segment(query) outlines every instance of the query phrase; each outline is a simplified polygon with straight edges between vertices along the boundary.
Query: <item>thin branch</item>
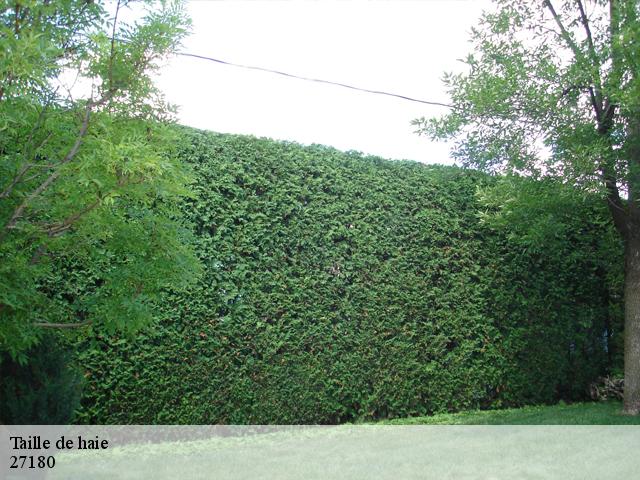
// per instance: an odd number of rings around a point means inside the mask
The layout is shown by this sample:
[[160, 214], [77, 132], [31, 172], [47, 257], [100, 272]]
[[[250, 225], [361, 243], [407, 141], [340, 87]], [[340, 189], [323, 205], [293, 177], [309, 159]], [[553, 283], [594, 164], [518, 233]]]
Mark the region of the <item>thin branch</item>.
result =
[[[589, 46], [590, 56], [593, 63], [593, 68], [596, 73], [592, 80], [595, 85], [595, 89], [589, 86], [590, 101], [599, 127], [602, 119], [602, 96], [601, 91], [602, 89], [599, 69], [588, 18], [581, 1], [577, 0], [577, 4], [580, 11], [581, 21], [585, 29]], [[575, 58], [578, 62], [585, 62], [585, 55], [573, 39], [570, 33], [566, 28], [550, 0], [545, 0], [544, 4], [550, 12], [555, 22], [558, 26], [560, 30], [560, 35], [574, 54]]]
[[[40, 143], [33, 147], [29, 153], [26, 156], [27, 163], [22, 167], [12, 182], [6, 187], [4, 191], [0, 193], [0, 199], [9, 197], [14, 187], [23, 180], [22, 179], [29, 169], [36, 165], [30, 161], [35, 158], [37, 152], [47, 144], [53, 135], [51, 131]], [[32, 144], [34, 135], [43, 124], [47, 110], [51, 105], [56, 94], [57, 94], [58, 88], [56, 88], [40, 111], [37, 119], [24, 145], [31, 146]], [[29, 150], [25, 147], [27, 151]]]
[[593, 57], [595, 57], [595, 49], [592, 34], [591, 32], [589, 20], [586, 14], [583, 4], [581, 0], [577, 0], [577, 4], [580, 12], [581, 21], [584, 27], [590, 52]]
[[600, 124], [602, 120], [602, 102], [600, 90], [589, 87], [590, 101], [595, 114], [597, 123]]
[[78, 151], [88, 130], [91, 108], [91, 103], [90, 101], [85, 110], [85, 113], [79, 133], [73, 146], [54, 171], [50, 174], [48, 178], [37, 187], [15, 210], [10, 219], [3, 229], [3, 231], [12, 228], [21, 216], [28, 205], [57, 179], [61, 172], [61, 167], [69, 162], [74, 158]]
[[582, 52], [572, 38], [570, 33], [565, 27], [559, 15], [556, 11], [553, 5], [550, 0], [544, 0], [544, 4], [548, 9], [552, 15], [554, 20], [560, 29], [561, 36], [565, 41], [576, 57], [577, 60], [581, 60], [583, 56]]
[[113, 63], [115, 51], [115, 36], [119, 11], [121, 3], [122, 1], [118, 0], [116, 6], [115, 14], [114, 16], [112, 32], [110, 49], [109, 66], [108, 76], [109, 84], [109, 88], [112, 89], [113, 87]]
[[33, 254], [29, 262], [29, 265], [36, 265], [39, 261], [42, 256], [46, 253], [47, 249], [47, 245], [43, 243], [36, 250]]
[[86, 321], [75, 323], [61, 323], [39, 322], [35, 322], [31, 324], [34, 326], [44, 328], [58, 328], [62, 329], [69, 328], [77, 328], [90, 325], [92, 322], [92, 320], [86, 320]]
[[552, 33], [553, 34], [557, 36], [562, 38], [562, 34], [555, 30], [551, 28], [547, 27], [543, 25], [539, 25], [538, 28], [544, 32]]
[[[30, 132], [27, 140], [24, 144], [31, 145], [35, 134], [41, 127], [44, 123], [46, 113], [54, 101], [58, 91], [58, 86], [51, 94], [44, 105], [39, 112], [38, 117], [33, 127]], [[34, 149], [33, 152], [34, 153], [43, 145], [40, 145]]]
[[619, 32], [618, 3], [614, 0], [610, 0], [609, 5], [610, 22], [609, 29], [609, 38], [611, 53], [611, 61], [612, 65], [611, 72], [609, 76], [609, 80], [613, 80], [615, 83], [614, 87], [617, 87], [621, 79], [620, 69], [619, 49], [617, 45]]
[[0, 101], [2, 100], [6, 92], [6, 88], [10, 88], [13, 83], [14, 77], [13, 75], [10, 71], [6, 76], [4, 82], [4, 83], [0, 88]]
[[14, 187], [21, 181], [24, 176], [33, 165], [34, 164], [28, 163], [22, 167], [14, 179], [0, 194], [0, 198], [5, 198], [9, 197]]
[[629, 233], [628, 218], [629, 218], [628, 211], [623, 202], [620, 196], [616, 176], [612, 168], [603, 161], [600, 167], [600, 172], [605, 185], [607, 205], [612, 216], [616, 228], [623, 238], [626, 239]]
[[604, 105], [601, 114], [601, 118], [598, 124], [598, 133], [602, 135], [608, 135], [610, 132], [614, 124], [614, 119], [617, 107], [617, 105], [612, 103], [608, 97], [604, 101]]
[[90, 100], [86, 105], [85, 112], [77, 138], [72, 147], [63, 159], [58, 163], [56, 168], [14, 211], [11, 217], [0, 232], [0, 241], [8, 230], [14, 228], [17, 221], [22, 215], [24, 211], [27, 207], [35, 198], [41, 194], [60, 176], [62, 167], [74, 159], [79, 150], [88, 131], [90, 117], [93, 108], [106, 102], [113, 95], [113, 91], [109, 90], [101, 99], [95, 102]]
[[600, 115], [602, 111], [602, 106], [603, 102], [602, 95], [602, 82], [600, 76], [600, 67], [597, 56], [590, 26], [590, 23], [583, 4], [581, 0], [577, 0], [577, 4], [580, 12], [581, 21], [585, 30], [589, 52], [593, 66], [593, 71], [595, 75], [595, 91], [591, 91], [592, 98], [592, 102], [598, 121], [600, 121]]
[[[20, 170], [16, 176], [13, 180], [0, 194], [0, 199], [9, 197], [13, 189], [17, 184], [21, 182], [25, 174], [33, 167], [37, 165], [33, 163], [26, 163]], [[49, 133], [40, 143], [33, 151], [33, 155], [47, 143], [52, 137], [53, 133]]]
[[97, 200], [81, 210], [68, 217], [64, 220], [58, 224], [54, 224], [54, 225], [47, 229], [47, 234], [51, 237], [58, 236], [66, 231], [77, 221], [84, 215], [88, 213], [94, 209], [101, 204], [102, 198], [98, 198]]
[[16, 2], [15, 6], [14, 7], [14, 33], [16, 37], [19, 36], [20, 30], [20, 4]]

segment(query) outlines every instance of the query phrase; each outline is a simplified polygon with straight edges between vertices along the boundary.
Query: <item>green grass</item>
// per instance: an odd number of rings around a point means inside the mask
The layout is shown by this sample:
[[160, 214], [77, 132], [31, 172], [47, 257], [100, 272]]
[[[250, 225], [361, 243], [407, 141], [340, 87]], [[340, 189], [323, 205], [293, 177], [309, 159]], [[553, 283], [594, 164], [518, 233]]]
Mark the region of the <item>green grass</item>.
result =
[[[366, 425], [282, 428], [269, 433], [252, 432], [251, 427], [224, 427], [216, 437], [190, 440], [189, 427], [153, 427], [146, 434], [159, 439], [180, 432], [183, 438], [177, 441], [112, 446], [104, 451], [67, 451], [58, 455], [55, 469], [48, 472], [47, 478], [58, 479], [136, 480], [153, 474], [154, 480], [185, 478], [265, 479], [282, 480], [341, 478], [350, 479], [386, 478], [403, 480], [431, 478], [455, 480], [477, 478], [512, 479], [567, 479], [636, 478], [640, 463], [639, 456], [629, 455], [629, 445], [640, 445], [640, 428], [596, 426], [614, 424], [640, 424], [640, 417], [622, 416], [620, 402], [607, 402], [532, 407], [504, 410], [468, 412], [392, 420]], [[101, 438], [108, 438], [123, 427], [92, 427], [91, 435], [100, 433]], [[559, 424], [569, 425], [564, 427], [546, 426]], [[445, 425], [477, 425], [465, 427]], [[496, 427], [478, 425], [505, 425]], [[580, 427], [570, 425], [594, 425]]]
[[534, 406], [512, 409], [481, 411], [469, 411], [451, 414], [441, 414], [425, 417], [416, 417], [388, 420], [379, 423], [395, 425], [640, 425], [640, 416], [629, 416], [621, 414], [622, 406], [620, 402], [609, 401], [611, 402], [563, 404], [548, 406]]

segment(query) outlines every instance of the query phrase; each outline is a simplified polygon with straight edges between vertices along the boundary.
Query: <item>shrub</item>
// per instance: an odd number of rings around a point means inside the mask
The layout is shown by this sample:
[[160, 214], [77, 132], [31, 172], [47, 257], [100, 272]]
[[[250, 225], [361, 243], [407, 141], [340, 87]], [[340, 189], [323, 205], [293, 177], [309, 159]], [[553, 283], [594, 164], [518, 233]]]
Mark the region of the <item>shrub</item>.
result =
[[611, 228], [598, 206], [580, 198], [580, 214], [565, 219], [579, 235], [558, 238], [551, 245], [526, 246], [518, 230], [484, 226], [476, 190], [495, 184], [495, 178], [464, 169], [381, 159], [315, 145], [307, 147], [264, 139], [208, 133], [183, 129], [182, 157], [194, 167], [197, 197], [183, 204], [184, 219], [193, 223], [197, 249], [206, 271], [197, 287], [168, 292], [153, 326], [133, 341], [122, 338], [95, 338], [82, 345], [80, 358], [89, 379], [79, 421], [102, 423], [333, 423], [360, 418], [398, 417], [472, 408], [490, 408], [584, 397], [590, 381], [609, 368], [604, 333], [608, 324], [619, 324], [607, 271], [594, 253]]
[[72, 357], [56, 336], [46, 334], [40, 343], [28, 352], [28, 363], [21, 364], [13, 360], [6, 351], [0, 360], [0, 422], [4, 424], [69, 424], [74, 418], [75, 410], [80, 406], [81, 384], [81, 373], [69, 363]]

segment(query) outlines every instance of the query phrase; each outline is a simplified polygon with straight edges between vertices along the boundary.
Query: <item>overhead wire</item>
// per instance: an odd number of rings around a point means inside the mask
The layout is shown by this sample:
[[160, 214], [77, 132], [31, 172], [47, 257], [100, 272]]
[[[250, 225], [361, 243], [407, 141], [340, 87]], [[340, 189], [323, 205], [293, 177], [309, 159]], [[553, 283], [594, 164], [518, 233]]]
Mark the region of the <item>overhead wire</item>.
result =
[[213, 62], [224, 65], [251, 70], [264, 72], [300, 80], [325, 84], [337, 86], [357, 91], [368, 93], [393, 97], [408, 101], [435, 106], [439, 106], [449, 108], [454, 108], [453, 105], [440, 102], [430, 101], [415, 98], [404, 95], [378, 90], [374, 90], [355, 86], [339, 82], [328, 80], [303, 76], [259, 66], [240, 64], [207, 56], [186, 52], [175, 52], [178, 56], [189, 57]]

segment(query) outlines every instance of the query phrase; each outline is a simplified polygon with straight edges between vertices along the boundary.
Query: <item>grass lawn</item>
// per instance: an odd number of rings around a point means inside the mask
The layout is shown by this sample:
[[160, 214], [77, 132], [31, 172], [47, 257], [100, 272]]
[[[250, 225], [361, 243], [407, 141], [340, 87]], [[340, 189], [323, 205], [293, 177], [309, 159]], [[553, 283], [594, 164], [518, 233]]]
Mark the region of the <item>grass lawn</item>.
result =
[[388, 420], [379, 423], [394, 425], [640, 425], [640, 416], [629, 416], [621, 414], [622, 406], [621, 402], [610, 401], [610, 402], [563, 404], [548, 406], [533, 406], [513, 409], [482, 411], [469, 411], [451, 414], [441, 414], [425, 417], [416, 417]]
[[[57, 455], [55, 468], [48, 472], [47, 479], [65, 479], [130, 480], [149, 477], [152, 471], [154, 480], [196, 479], [222, 478], [226, 479], [323, 480], [327, 478], [408, 480], [430, 478], [458, 480], [465, 479], [558, 479], [577, 478], [589, 480], [636, 478], [640, 463], [639, 457], [629, 453], [640, 444], [640, 429], [602, 425], [640, 425], [640, 418], [621, 415], [621, 402], [606, 402], [533, 407], [505, 410], [465, 412], [354, 425], [282, 427], [271, 432], [252, 431], [252, 426], [222, 427], [212, 438], [190, 436], [190, 426], [138, 427], [141, 431], [132, 438], [181, 438], [155, 443], [112, 445], [105, 451], [67, 451]], [[100, 438], [110, 438], [124, 427], [95, 426], [83, 434], [88, 438], [100, 433]], [[78, 434], [67, 433], [69, 439]]]

